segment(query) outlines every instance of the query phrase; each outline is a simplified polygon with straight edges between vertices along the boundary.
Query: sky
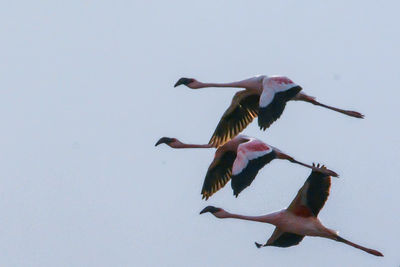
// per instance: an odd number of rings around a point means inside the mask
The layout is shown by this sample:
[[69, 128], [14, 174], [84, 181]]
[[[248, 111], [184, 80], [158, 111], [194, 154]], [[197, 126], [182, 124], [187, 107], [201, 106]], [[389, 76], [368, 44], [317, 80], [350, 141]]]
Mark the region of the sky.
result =
[[[131, 1], [22, 1], [3, 2], [0, 11], [0, 212], [0, 266], [291, 266], [398, 266], [400, 262], [398, 239], [400, 235], [399, 185], [400, 128], [398, 119], [400, 40], [398, 11], [400, 7], [398, 1]], [[346, 239], [384, 252], [385, 258], [375, 257], [346, 245], [322, 238], [308, 237], [296, 247], [255, 249], [254, 241], [265, 243], [274, 229], [273, 225], [235, 220], [219, 220], [209, 214], [199, 216], [199, 211], [207, 205], [214, 205], [239, 214], [261, 215], [287, 207], [309, 174], [309, 170], [283, 161], [275, 161], [262, 169], [252, 185], [235, 199], [229, 184], [207, 201], [201, 200], [200, 189], [214, 153], [212, 149], [174, 150], [166, 146], [153, 147], [161, 136], [175, 137], [190, 143], [207, 143], [236, 90], [232, 88], [211, 88], [195, 91], [172, 85], [181, 77], [192, 77], [205, 82], [230, 82], [258, 75], [286, 75], [304, 88], [304, 92], [324, 103], [365, 113], [365, 120], [355, 119], [305, 103], [289, 102], [281, 118], [265, 132], [259, 131], [256, 121], [244, 130], [244, 134], [256, 137], [307, 163], [320, 162], [341, 175], [332, 181], [331, 194], [319, 217], [327, 227], [337, 230]]]

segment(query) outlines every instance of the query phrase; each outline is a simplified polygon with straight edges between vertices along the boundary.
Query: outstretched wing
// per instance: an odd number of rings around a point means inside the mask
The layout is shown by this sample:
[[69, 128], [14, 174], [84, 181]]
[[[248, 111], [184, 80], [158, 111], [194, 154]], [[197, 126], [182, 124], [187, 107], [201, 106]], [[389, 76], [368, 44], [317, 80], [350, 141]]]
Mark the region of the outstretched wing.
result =
[[243, 90], [236, 93], [232, 100], [232, 102], [228, 109], [226, 110], [216, 128], [209, 142], [212, 146], [217, 147], [222, 145], [228, 141], [233, 138], [242, 131], [246, 126], [252, 122], [255, 117], [257, 117], [259, 108], [259, 101], [260, 95], [256, 92], [247, 90]]
[[268, 128], [274, 122], [279, 119], [286, 105], [286, 103], [299, 93], [303, 89], [294, 83], [289, 79], [285, 77], [271, 77], [266, 79], [263, 85], [263, 91], [260, 97], [259, 108], [259, 114], [258, 123], [261, 129], [264, 130]]
[[232, 173], [232, 169], [233, 163], [236, 157], [236, 152], [232, 151], [223, 151], [220, 149], [216, 151], [215, 156], [213, 161], [209, 167], [205, 178], [201, 192], [203, 200], [205, 198], [206, 200], [226, 184], [230, 180]]
[[247, 142], [243, 143], [238, 146], [236, 159], [233, 164], [232, 179], [231, 184], [233, 191], [234, 195], [237, 197], [241, 191], [242, 191], [252, 183], [258, 173], [258, 171], [268, 163], [275, 158], [275, 153], [272, 147], [267, 145], [261, 141], [253, 138], [252, 138]]
[[288, 247], [292, 246], [297, 245], [303, 240], [304, 236], [303, 235], [293, 234], [295, 233], [284, 232], [278, 228], [275, 228], [274, 232], [273, 233], [269, 239], [266, 244], [262, 245], [258, 243], [256, 243], [256, 245], [259, 249], [261, 246], [269, 246], [284, 247]]
[[[314, 216], [316, 217], [324, 205], [328, 197], [331, 183], [331, 177], [324, 174], [316, 171], [312, 171], [312, 172], [290, 205], [287, 210], [299, 216], [305, 217]], [[326, 166], [321, 166], [321, 169], [326, 169]]]

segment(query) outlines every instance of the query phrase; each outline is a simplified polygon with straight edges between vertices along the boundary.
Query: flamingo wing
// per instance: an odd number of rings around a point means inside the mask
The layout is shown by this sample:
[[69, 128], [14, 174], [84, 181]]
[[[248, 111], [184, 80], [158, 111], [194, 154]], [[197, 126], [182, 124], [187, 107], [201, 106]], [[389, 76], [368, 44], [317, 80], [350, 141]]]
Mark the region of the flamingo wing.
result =
[[[331, 177], [324, 174], [316, 171], [312, 171], [312, 172], [304, 184], [298, 192], [295, 198], [289, 206], [287, 210], [299, 216], [305, 217], [314, 216], [316, 217], [324, 205], [329, 195], [330, 188], [331, 184]], [[321, 166], [321, 169], [326, 169], [326, 166]]]
[[226, 184], [230, 180], [232, 173], [232, 169], [233, 163], [236, 157], [236, 152], [232, 151], [222, 151], [222, 149], [217, 149], [216, 153], [213, 161], [209, 167], [205, 178], [201, 192], [203, 200], [205, 198], [206, 200]]
[[242, 191], [252, 183], [259, 171], [263, 167], [276, 157], [275, 153], [272, 147], [267, 145], [261, 141], [253, 138], [252, 138], [247, 142], [243, 143], [238, 146], [236, 159], [233, 164], [232, 177], [231, 185], [233, 190], [234, 195], [237, 197], [240, 193]]
[[297, 245], [303, 240], [304, 236], [305, 235], [300, 235], [292, 233], [282, 231], [281, 229], [277, 228], [276, 227], [273, 233], [269, 239], [266, 244], [263, 245], [256, 243], [256, 245], [259, 249], [262, 246], [269, 246], [284, 247], [288, 247], [292, 246]]
[[209, 142], [209, 143], [215, 147], [221, 146], [228, 141], [233, 138], [242, 131], [246, 126], [252, 122], [254, 118], [258, 116], [259, 104], [258, 105], [260, 96], [257, 92], [247, 90], [243, 90], [236, 93], [232, 100], [232, 102], [228, 109], [226, 110], [216, 128]]
[[285, 107], [287, 102], [297, 95], [302, 89], [302, 88], [294, 83], [289, 79], [285, 77], [272, 77], [265, 80], [263, 84], [263, 91], [260, 97], [259, 107], [259, 111], [258, 124], [262, 130], [269, 128], [272, 123], [279, 119]]

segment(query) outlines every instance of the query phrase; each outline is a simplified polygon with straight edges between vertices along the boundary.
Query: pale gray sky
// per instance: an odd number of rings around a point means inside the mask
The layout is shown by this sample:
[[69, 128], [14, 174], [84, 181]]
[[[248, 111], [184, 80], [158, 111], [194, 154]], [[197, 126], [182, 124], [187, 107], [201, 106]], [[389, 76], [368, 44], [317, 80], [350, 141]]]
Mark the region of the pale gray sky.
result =
[[[400, 130], [398, 116], [400, 43], [398, 1], [203, 1], [6, 1], [0, 8], [0, 122], [2, 126], [0, 133], [0, 266], [303, 266], [398, 266], [400, 262], [399, 245], [399, 180]], [[253, 184], [235, 200], [229, 184], [206, 202], [201, 200], [200, 191], [207, 168], [213, 157], [214, 150], [173, 150], [164, 146], [155, 148], [154, 143], [162, 136], [179, 137], [183, 142], [206, 143], [234, 94], [235, 89], [209, 89], [193, 91], [184, 87], [172, 88], [175, 81], [182, 76], [195, 77], [202, 81], [226, 82], [245, 78], [256, 74], [283, 74], [304, 87], [304, 92], [316, 96], [321, 102], [364, 112], [366, 120], [358, 120], [304, 103], [289, 103], [281, 119], [266, 132], [260, 132], [255, 122], [244, 131], [306, 162], [323, 162], [342, 176], [333, 182], [331, 195], [319, 218], [329, 227], [338, 230], [343, 237], [384, 252], [385, 258], [377, 258], [343, 244], [319, 238], [307, 238], [297, 247], [256, 249], [253, 241], [266, 242], [275, 227], [271, 225], [231, 220], [219, 220], [208, 214], [199, 217], [198, 212], [206, 205], [215, 205], [238, 213], [255, 215], [268, 213], [287, 206], [310, 173], [307, 169], [284, 162], [275, 161], [261, 171]]]

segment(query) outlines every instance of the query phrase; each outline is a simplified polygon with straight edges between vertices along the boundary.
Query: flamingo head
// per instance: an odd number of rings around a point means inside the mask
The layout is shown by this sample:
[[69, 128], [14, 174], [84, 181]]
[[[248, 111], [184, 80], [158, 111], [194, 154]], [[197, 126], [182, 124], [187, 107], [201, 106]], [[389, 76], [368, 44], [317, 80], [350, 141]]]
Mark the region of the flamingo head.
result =
[[217, 212], [222, 211], [222, 209], [221, 208], [217, 208], [213, 206], [208, 206], [204, 208], [200, 213], [201, 214], [209, 212], [213, 214]]
[[174, 87], [176, 87], [183, 84], [184, 85], [189, 86], [187, 87], [191, 87], [188, 85], [196, 81], [195, 79], [191, 78], [181, 78], [175, 83]]
[[157, 146], [164, 143], [165, 144], [169, 146], [173, 146], [173, 142], [174, 143], [178, 141], [176, 138], [163, 137], [159, 139], [155, 145], [156, 146]]

